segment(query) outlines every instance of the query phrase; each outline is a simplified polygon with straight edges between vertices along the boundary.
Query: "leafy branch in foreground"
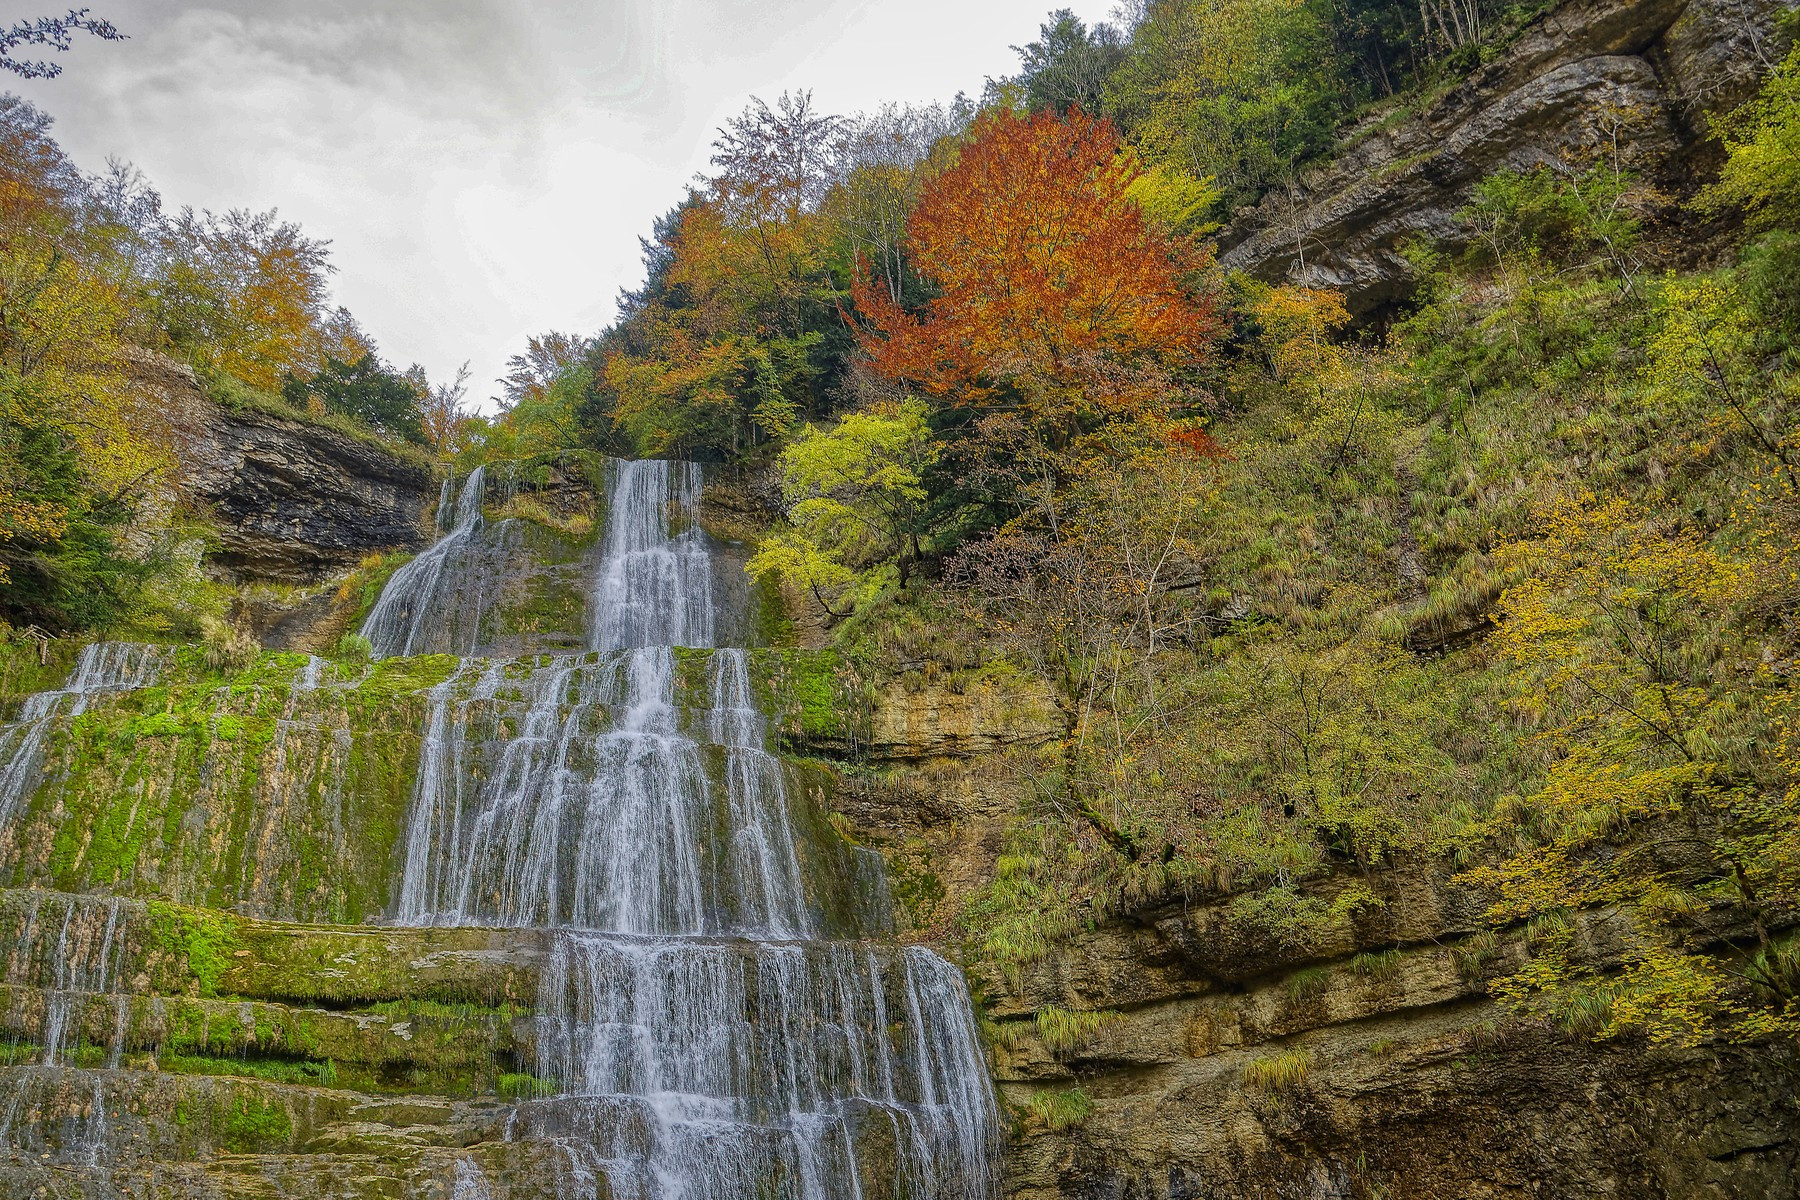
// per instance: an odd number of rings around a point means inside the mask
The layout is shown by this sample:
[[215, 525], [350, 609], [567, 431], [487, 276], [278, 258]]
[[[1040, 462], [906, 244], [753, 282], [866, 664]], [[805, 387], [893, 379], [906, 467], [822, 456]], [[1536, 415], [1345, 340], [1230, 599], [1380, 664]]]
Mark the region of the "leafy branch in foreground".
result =
[[47, 17], [16, 22], [0, 36], [0, 70], [9, 71], [26, 79], [52, 79], [61, 75], [64, 69], [61, 64], [45, 59], [21, 59], [14, 57], [14, 52], [26, 46], [43, 46], [62, 54], [72, 48], [74, 33], [85, 32], [106, 41], [126, 40], [127, 35], [120, 32], [111, 22], [90, 17], [88, 8], [70, 9], [66, 16], [58, 18]]

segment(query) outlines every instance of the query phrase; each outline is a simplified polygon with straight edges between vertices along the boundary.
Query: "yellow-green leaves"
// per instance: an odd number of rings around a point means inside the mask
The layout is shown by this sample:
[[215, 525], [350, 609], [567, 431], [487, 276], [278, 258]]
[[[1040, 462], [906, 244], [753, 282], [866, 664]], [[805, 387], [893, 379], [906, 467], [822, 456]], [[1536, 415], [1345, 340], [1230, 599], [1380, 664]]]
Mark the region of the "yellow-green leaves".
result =
[[1800, 46], [1796, 47], [1768, 80], [1759, 96], [1717, 123], [1716, 131], [1726, 146], [1728, 157], [1719, 179], [1702, 197], [1702, 206], [1714, 211], [1736, 206], [1746, 211], [1753, 226], [1761, 228], [1789, 225], [1800, 219]]
[[792, 529], [769, 537], [747, 567], [754, 577], [776, 576], [809, 592], [831, 616], [845, 615], [832, 607], [864, 573], [897, 560], [903, 587], [912, 564], [921, 556], [926, 493], [921, 474], [935, 462], [939, 451], [926, 421], [925, 404], [912, 399], [852, 414], [830, 431], [807, 425], [781, 456], [780, 466]]
[[[1767, 868], [1792, 813], [1757, 781], [1758, 715], [1741, 703], [1740, 682], [1757, 678], [1750, 649], [1728, 639], [1737, 608], [1754, 589], [1755, 564], [1728, 557], [1699, 532], [1650, 515], [1628, 500], [1573, 496], [1541, 515], [1541, 534], [1498, 555], [1517, 580], [1504, 594], [1492, 651], [1511, 668], [1517, 710], [1539, 726], [1547, 764], [1534, 794], [1499, 806], [1488, 824], [1490, 834], [1526, 843], [1508, 858], [1468, 871], [1462, 878], [1491, 894], [1491, 922], [1548, 921], [1562, 932], [1535, 944], [1530, 962], [1494, 989], [1513, 1008], [1600, 1038], [1639, 1032], [1654, 1042], [1687, 1042], [1768, 1027], [1793, 1000], [1773, 993], [1746, 997], [1728, 987], [1725, 967], [1696, 938], [1696, 925], [1739, 922], [1766, 941], [1765, 912], [1797, 895]], [[1566, 914], [1610, 909], [1622, 913], [1623, 962], [1614, 972]], [[1703, 294], [1684, 320], [1716, 321]]]

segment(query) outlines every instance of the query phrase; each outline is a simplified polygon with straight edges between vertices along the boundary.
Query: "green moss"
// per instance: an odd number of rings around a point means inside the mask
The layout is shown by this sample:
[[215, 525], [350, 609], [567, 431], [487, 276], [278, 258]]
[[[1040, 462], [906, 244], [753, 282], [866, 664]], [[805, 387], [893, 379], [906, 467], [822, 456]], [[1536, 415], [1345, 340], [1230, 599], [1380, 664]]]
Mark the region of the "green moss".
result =
[[840, 651], [770, 648], [753, 651], [750, 657], [753, 684], [766, 711], [774, 718], [782, 743], [790, 748], [851, 752], [867, 740], [873, 702], [865, 678], [847, 655]]
[[337, 1064], [332, 1060], [230, 1059], [163, 1053], [156, 1058], [157, 1069], [173, 1073], [248, 1078], [267, 1082], [308, 1086], [337, 1087], [340, 1082]]
[[507, 1073], [499, 1076], [496, 1089], [502, 1098], [518, 1101], [541, 1099], [554, 1094], [554, 1085], [533, 1075], [524, 1073]]
[[765, 576], [751, 582], [749, 591], [750, 619], [750, 643], [762, 647], [791, 647], [796, 637], [795, 625], [787, 609], [778, 584], [773, 576]]
[[170, 683], [97, 699], [84, 714], [56, 722], [46, 738], [44, 783], [19, 814], [22, 854], [0, 866], [0, 882], [77, 892], [100, 888], [127, 895], [178, 895], [217, 909], [250, 902], [269, 915], [328, 921], [359, 921], [384, 911], [392, 884], [393, 848], [410, 802], [428, 690], [449, 677], [459, 664], [449, 656], [383, 660], [337, 686], [296, 693], [292, 685], [305, 656], [271, 653], [227, 680]]
[[240, 1153], [264, 1153], [286, 1148], [291, 1140], [293, 1131], [291, 1118], [285, 1109], [276, 1104], [248, 1097], [239, 1097], [228, 1112], [220, 1128], [221, 1140], [228, 1149]]
[[219, 994], [219, 984], [231, 966], [231, 959], [241, 947], [238, 920], [223, 913], [153, 901], [147, 907], [144, 935], [148, 947], [167, 950], [183, 957], [201, 995], [210, 996]]

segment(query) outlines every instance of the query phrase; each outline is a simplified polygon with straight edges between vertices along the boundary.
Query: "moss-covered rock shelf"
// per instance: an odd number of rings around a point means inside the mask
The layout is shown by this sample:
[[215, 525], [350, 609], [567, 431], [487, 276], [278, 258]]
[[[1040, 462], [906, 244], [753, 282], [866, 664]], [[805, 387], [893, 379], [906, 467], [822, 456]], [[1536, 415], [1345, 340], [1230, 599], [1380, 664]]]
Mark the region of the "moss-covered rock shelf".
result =
[[392, 660], [366, 668], [328, 668], [313, 687], [305, 680], [306, 658], [269, 654], [241, 673], [223, 681], [180, 669], [158, 686], [99, 697], [81, 714], [53, 718], [38, 786], [0, 836], [0, 881], [16, 885], [146, 896], [289, 919], [358, 921], [377, 917], [387, 904], [394, 844], [411, 796], [427, 691], [455, 668], [450, 659]]
[[[179, 650], [161, 681], [151, 687], [95, 696], [83, 713], [53, 717], [38, 781], [0, 837], [0, 884], [167, 900], [273, 919], [349, 923], [377, 920], [389, 911], [400, 864], [398, 843], [411, 805], [432, 690], [458, 671], [450, 657], [383, 660], [369, 665], [321, 663], [296, 654], [269, 653], [227, 678], [208, 671], [196, 650]], [[749, 652], [754, 687], [792, 745], [845, 751], [865, 741], [869, 708], [851, 669], [832, 651], [766, 649]], [[708, 701], [710, 653], [683, 651], [677, 692], [699, 706]], [[525, 678], [545, 660], [528, 660], [506, 669]], [[482, 670], [464, 668], [463, 682], [472, 690]]]
[[[532, 1008], [546, 934], [468, 929], [399, 929], [268, 923], [217, 911], [29, 890], [0, 891], [0, 933], [8, 950], [0, 996], [0, 1107], [15, 1153], [0, 1165], [0, 1193], [96, 1196], [165, 1182], [176, 1196], [252, 1195], [235, 1173], [286, 1180], [273, 1195], [351, 1195], [328, 1183], [342, 1171], [383, 1181], [370, 1195], [398, 1195], [441, 1166], [428, 1151], [494, 1140], [507, 1104], [541, 1090], [531, 1074]], [[83, 1172], [84, 1147], [109, 1168]], [[497, 1147], [498, 1155], [530, 1155], [530, 1146]], [[58, 1161], [53, 1170], [34, 1163], [46, 1153]]]

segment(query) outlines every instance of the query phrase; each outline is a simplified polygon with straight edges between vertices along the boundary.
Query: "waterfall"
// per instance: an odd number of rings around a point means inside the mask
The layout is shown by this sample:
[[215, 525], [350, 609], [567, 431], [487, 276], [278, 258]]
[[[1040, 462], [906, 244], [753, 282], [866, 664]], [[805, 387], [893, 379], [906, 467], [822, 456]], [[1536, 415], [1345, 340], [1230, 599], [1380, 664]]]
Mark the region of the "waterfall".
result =
[[[445, 536], [394, 572], [361, 629], [379, 658], [455, 649], [440, 643], [451, 634], [449, 618], [464, 588], [485, 586], [480, 573], [469, 569], [481, 546], [482, 508], [485, 497], [485, 468], [477, 468], [463, 484], [452, 505], [451, 481], [446, 480], [440, 498], [436, 519]], [[479, 620], [468, 623], [463, 637], [472, 648]]]
[[[84, 936], [77, 920], [82, 907], [72, 899], [68, 903], [50, 961], [53, 973], [45, 992], [45, 1013], [42, 1030], [43, 1065], [60, 1066], [72, 1019], [91, 996], [113, 993], [124, 954], [124, 929], [120, 920], [123, 901], [115, 898], [101, 904], [98, 910], [105, 913], [103, 926], [98, 938]], [[114, 1064], [123, 1047], [122, 1029], [110, 1047], [109, 1064]], [[124, 1007], [115, 1001], [115, 1015], [123, 1015]]]
[[[698, 464], [645, 460], [619, 464], [610, 504], [604, 556], [591, 615], [590, 647], [601, 651], [672, 645], [703, 647], [715, 645], [716, 612], [712, 588], [712, 559], [704, 533], [695, 522], [704, 480]], [[683, 526], [671, 535], [671, 520]]]
[[[110, 1126], [106, 1089], [110, 1073], [119, 1069], [125, 1052], [132, 997], [126, 975], [132, 957], [128, 931], [142, 918], [142, 907], [121, 899], [37, 895], [9, 929], [2, 979], [8, 986], [37, 989], [43, 1000], [36, 1022], [37, 1064], [20, 1069], [12, 1091], [0, 1113], [0, 1144], [23, 1113], [31, 1111], [38, 1086], [52, 1092], [76, 1064], [76, 1052], [96, 1027], [96, 1015], [106, 1022], [104, 1071], [93, 1071], [83, 1083], [69, 1082], [70, 1088], [85, 1086], [89, 1096], [79, 1110], [64, 1118], [58, 1149], [48, 1156], [58, 1162], [100, 1167], [106, 1159]], [[29, 1036], [29, 1021], [19, 1031]]]
[[675, 697], [676, 655], [668, 646], [580, 658], [558, 657], [537, 664], [469, 663], [433, 691], [415, 796], [405, 836], [406, 855], [396, 915], [402, 924], [560, 925], [636, 934], [747, 932], [794, 938], [819, 932], [825, 919], [807, 899], [782, 762], [770, 751], [762, 717], [751, 705], [744, 651], [715, 650], [706, 669], [711, 703], [700, 716], [684, 716]]
[[[711, 543], [695, 520], [704, 479], [694, 464], [618, 463], [589, 610], [589, 653], [510, 662], [467, 659], [432, 692], [395, 909], [397, 922], [554, 929], [535, 1017], [535, 1072], [551, 1097], [522, 1105], [508, 1122], [509, 1137], [547, 1140], [562, 1151], [560, 1174], [541, 1182], [552, 1194], [634, 1200], [982, 1200], [994, 1194], [999, 1122], [965, 987], [956, 968], [927, 950], [880, 943], [887, 922], [840, 900], [862, 886], [857, 857], [808, 813], [773, 745], [742, 647], [714, 648], [720, 627]], [[380, 654], [405, 653], [439, 596], [460, 590], [458, 545], [480, 527], [479, 476], [464, 483], [449, 533], [393, 578], [365, 628]], [[473, 1163], [454, 1178], [457, 1197], [484, 1196], [487, 1182]]]
[[96, 694], [147, 687], [154, 683], [168, 663], [169, 651], [162, 647], [114, 642], [101, 642], [85, 646], [63, 688], [32, 695], [25, 700], [16, 723], [0, 727], [0, 829], [9, 823], [17, 806], [29, 797], [39, 782], [45, 742], [57, 718], [81, 715]]

